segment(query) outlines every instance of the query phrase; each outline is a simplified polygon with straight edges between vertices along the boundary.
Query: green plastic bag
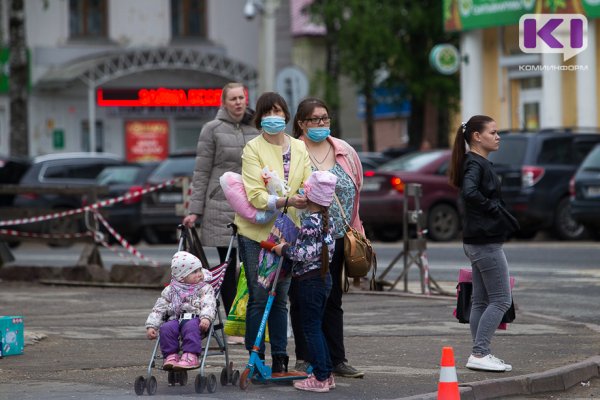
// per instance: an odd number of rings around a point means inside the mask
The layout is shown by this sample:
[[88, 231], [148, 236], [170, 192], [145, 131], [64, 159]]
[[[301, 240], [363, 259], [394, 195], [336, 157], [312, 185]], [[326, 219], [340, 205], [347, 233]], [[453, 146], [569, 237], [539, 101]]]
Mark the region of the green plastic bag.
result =
[[[246, 311], [249, 295], [245, 271], [243, 263], [240, 263], [240, 273], [238, 281], [235, 299], [225, 322], [224, 327], [224, 333], [228, 336], [238, 336], [245, 337], [246, 319]], [[268, 328], [267, 330], [265, 341], [269, 342]]]

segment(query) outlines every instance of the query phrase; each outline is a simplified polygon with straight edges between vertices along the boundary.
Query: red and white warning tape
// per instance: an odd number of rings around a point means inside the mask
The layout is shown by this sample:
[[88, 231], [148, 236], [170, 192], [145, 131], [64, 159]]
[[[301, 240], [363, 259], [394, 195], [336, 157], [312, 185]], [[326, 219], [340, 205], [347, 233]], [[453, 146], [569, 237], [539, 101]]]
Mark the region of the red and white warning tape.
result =
[[174, 179], [168, 180], [160, 184], [113, 198], [99, 201], [90, 205], [76, 209], [52, 213], [45, 215], [26, 218], [22, 218], [10, 220], [0, 221], [0, 226], [4, 226], [21, 225], [31, 223], [38, 222], [80, 214], [87, 211], [92, 211], [134, 198], [138, 197], [151, 192], [170, 186], [183, 179], [183, 177], [179, 177]]
[[[100, 213], [96, 212], [95, 211], [94, 216], [109, 232], [119, 243], [120, 245], [133, 255], [138, 258], [149, 263], [154, 266], [158, 266], [159, 262], [151, 258], [145, 256], [117, 232], [108, 223]], [[99, 234], [94, 237], [99, 242], [104, 246], [112, 250], [113, 252], [112, 246], [107, 243], [99, 238]]]
[[44, 238], [45, 239], [65, 239], [80, 238], [84, 237], [93, 236], [92, 232], [70, 233], [65, 233], [61, 234], [57, 233], [56, 234], [40, 233], [25, 232], [8, 229], [0, 229], [0, 235], [6, 235], [16, 237]]

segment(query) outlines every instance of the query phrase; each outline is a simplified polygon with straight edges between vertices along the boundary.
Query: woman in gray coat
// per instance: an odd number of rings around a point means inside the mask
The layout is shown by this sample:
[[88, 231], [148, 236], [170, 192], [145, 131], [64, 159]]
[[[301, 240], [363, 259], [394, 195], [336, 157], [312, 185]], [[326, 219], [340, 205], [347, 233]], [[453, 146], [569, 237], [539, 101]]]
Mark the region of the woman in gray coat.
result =
[[[246, 143], [258, 135], [257, 129], [249, 125], [246, 121], [252, 119], [247, 114], [247, 100], [244, 86], [240, 83], [229, 83], [222, 88], [221, 107], [217, 113], [215, 119], [205, 124], [201, 131], [198, 142], [189, 208], [190, 214], [183, 219], [183, 224], [191, 228], [198, 222], [201, 226], [201, 238], [203, 245], [217, 248], [221, 261], [224, 263], [231, 232], [225, 225], [233, 221], [234, 213], [226, 199], [219, 183], [220, 176], [225, 172], [230, 171], [241, 173], [241, 162], [242, 150]], [[225, 310], [228, 315], [236, 294], [236, 266], [237, 262], [236, 253], [232, 252], [232, 264], [226, 270], [224, 281], [221, 287], [221, 294]]]

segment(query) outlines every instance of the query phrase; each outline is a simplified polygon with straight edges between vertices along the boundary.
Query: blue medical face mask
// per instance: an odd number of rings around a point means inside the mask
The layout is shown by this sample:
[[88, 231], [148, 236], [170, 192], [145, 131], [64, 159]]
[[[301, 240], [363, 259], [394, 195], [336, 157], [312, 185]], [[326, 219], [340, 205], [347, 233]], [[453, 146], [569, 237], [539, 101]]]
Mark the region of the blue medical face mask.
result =
[[330, 134], [330, 128], [328, 127], [309, 127], [307, 131], [307, 135], [310, 140], [314, 142], [321, 142], [327, 138]]
[[279, 116], [266, 116], [261, 119], [261, 127], [267, 134], [271, 135], [275, 135], [283, 131], [286, 127], [286, 123], [284, 118]]

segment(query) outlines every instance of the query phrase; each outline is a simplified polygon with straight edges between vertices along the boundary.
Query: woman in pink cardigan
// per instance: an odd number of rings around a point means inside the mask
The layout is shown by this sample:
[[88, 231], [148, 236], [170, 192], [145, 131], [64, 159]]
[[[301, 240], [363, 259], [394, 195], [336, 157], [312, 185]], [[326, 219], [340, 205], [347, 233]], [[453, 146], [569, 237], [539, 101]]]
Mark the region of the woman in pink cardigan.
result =
[[[322, 100], [315, 98], [306, 98], [298, 106], [293, 125], [293, 136], [304, 141], [310, 158], [313, 170], [326, 170], [337, 176], [337, 182], [335, 192], [336, 196], [328, 211], [334, 222], [335, 251], [329, 267], [333, 284], [326, 306], [323, 318], [323, 328], [335, 374], [339, 376], [358, 378], [365, 374], [349, 365], [346, 357], [344, 344], [341, 276], [344, 260], [344, 236], [346, 229], [346, 221], [360, 232], [365, 232], [359, 217], [359, 198], [363, 177], [362, 165], [355, 150], [347, 142], [330, 136], [330, 116], [328, 108]], [[296, 370], [305, 369], [309, 360], [298, 312], [300, 305], [295, 300], [295, 285], [293, 279], [290, 289], [290, 311], [296, 351]]]

